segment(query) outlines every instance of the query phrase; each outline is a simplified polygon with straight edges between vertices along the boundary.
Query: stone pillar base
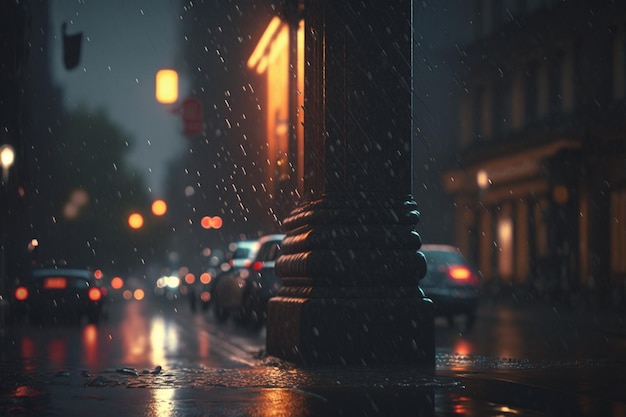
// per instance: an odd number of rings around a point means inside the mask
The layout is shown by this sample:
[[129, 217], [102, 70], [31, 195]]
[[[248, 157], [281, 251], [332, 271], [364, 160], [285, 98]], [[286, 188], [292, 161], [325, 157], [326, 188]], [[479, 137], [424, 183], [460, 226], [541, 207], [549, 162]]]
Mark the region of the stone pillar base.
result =
[[428, 370], [435, 367], [434, 326], [433, 304], [431, 300], [423, 297], [381, 297], [337, 298], [328, 297], [276, 297], [270, 300], [268, 307], [267, 354], [301, 365], [336, 365], [340, 366], [357, 365], [411, 365]]

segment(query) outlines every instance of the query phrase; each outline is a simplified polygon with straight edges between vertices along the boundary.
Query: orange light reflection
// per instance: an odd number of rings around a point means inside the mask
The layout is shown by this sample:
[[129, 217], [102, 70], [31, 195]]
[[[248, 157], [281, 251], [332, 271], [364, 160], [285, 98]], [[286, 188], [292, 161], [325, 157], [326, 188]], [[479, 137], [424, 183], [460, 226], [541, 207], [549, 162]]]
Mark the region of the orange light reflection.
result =
[[277, 389], [264, 389], [259, 392], [259, 396], [251, 407], [255, 409], [249, 413], [265, 417], [276, 416], [281, 416], [302, 417], [310, 415], [310, 404], [307, 404], [307, 399], [303, 394], [296, 391]]
[[157, 417], [170, 417], [178, 414], [175, 409], [175, 401], [171, 401], [175, 398], [176, 389], [152, 389], [151, 391], [153, 398], [149, 405], [146, 415]]
[[121, 323], [120, 328], [121, 350], [125, 353], [122, 362], [128, 364], [135, 364], [138, 366], [152, 366], [147, 356], [151, 349], [150, 342], [146, 336], [146, 330], [148, 327], [148, 323], [140, 310], [141, 303], [131, 302], [126, 305], [125, 320]]
[[99, 362], [98, 339], [98, 332], [97, 327], [93, 324], [89, 324], [84, 327], [82, 334], [83, 358], [83, 362], [91, 367], [96, 367]]
[[465, 339], [460, 338], [456, 342], [454, 346], [454, 352], [458, 356], [454, 362], [454, 366], [451, 367], [452, 370], [457, 371], [463, 371], [468, 369], [472, 364], [472, 360], [470, 356], [473, 352], [473, 348], [470, 342]]

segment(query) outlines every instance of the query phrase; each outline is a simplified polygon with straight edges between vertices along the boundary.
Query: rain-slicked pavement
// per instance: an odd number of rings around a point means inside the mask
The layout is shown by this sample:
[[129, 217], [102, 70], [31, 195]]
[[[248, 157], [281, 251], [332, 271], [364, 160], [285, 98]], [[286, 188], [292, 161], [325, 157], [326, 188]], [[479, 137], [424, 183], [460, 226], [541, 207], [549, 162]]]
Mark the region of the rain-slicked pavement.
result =
[[[565, 354], [560, 361], [554, 356], [501, 357], [437, 346], [437, 372], [430, 374], [410, 369], [388, 368], [329, 368], [301, 369], [262, 354], [262, 338], [247, 338], [226, 327], [185, 327], [191, 332], [206, 331], [210, 346], [202, 360], [184, 357], [187, 347], [180, 345], [160, 357], [163, 366], [145, 362], [145, 366], [85, 367], [85, 360], [59, 369], [52, 364], [43, 367], [38, 356], [17, 360], [10, 354], [9, 332], [5, 333], [0, 372], [4, 377], [0, 387], [0, 415], [33, 416], [109, 416], [113, 415], [146, 416], [487, 416], [626, 416], [626, 362], [618, 352], [626, 340], [626, 333], [621, 332], [623, 313], [611, 313], [604, 315], [559, 314], [561, 326], [569, 323], [600, 345], [599, 354]], [[485, 309], [477, 326], [488, 324], [492, 309]], [[438, 327], [439, 336], [453, 337], [456, 331]], [[181, 312], [175, 318], [188, 323], [190, 316]], [[532, 316], [543, 317], [552, 309], [539, 310]], [[604, 355], [606, 344], [616, 351], [615, 355]], [[180, 344], [189, 343], [185, 334], [178, 334]], [[506, 308], [507, 316], [515, 316], [516, 307]], [[490, 328], [475, 331], [487, 334]], [[110, 333], [112, 340], [119, 336]], [[104, 326], [101, 330], [114, 331]]]

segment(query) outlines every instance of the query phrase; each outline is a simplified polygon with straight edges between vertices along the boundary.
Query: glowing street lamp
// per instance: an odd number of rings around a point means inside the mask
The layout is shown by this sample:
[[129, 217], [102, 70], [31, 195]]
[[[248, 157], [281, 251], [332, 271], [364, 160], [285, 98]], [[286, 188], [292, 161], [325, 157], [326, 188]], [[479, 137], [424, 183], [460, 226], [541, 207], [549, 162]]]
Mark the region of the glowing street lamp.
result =
[[156, 92], [155, 94], [157, 102], [164, 104], [170, 104], [175, 103], [178, 99], [178, 74], [175, 70], [169, 69], [162, 69], [156, 72]]
[[0, 165], [2, 166], [3, 176], [3, 182], [7, 183], [9, 169], [12, 165], [14, 161], [15, 157], [15, 153], [13, 147], [9, 145], [3, 145], [0, 149]]
[[141, 228], [142, 227], [144, 223], [144, 219], [142, 215], [136, 212], [131, 214], [128, 218], [128, 223], [131, 228], [136, 230]]
[[156, 216], [163, 216], [167, 211], [167, 205], [164, 200], [158, 199], [153, 202], [151, 207], [152, 213]]
[[483, 169], [482, 169], [477, 172], [476, 176], [476, 180], [479, 190], [479, 198], [482, 203], [482, 200], [486, 191], [490, 184], [490, 180], [487, 171]]

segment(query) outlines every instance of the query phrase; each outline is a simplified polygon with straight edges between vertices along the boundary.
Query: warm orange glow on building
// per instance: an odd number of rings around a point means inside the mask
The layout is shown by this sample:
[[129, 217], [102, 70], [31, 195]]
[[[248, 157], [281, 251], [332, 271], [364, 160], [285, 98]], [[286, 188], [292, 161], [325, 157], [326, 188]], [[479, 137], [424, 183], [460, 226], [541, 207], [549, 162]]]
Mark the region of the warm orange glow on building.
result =
[[[286, 181], [293, 175], [291, 170], [295, 165], [295, 173], [298, 177], [298, 188], [303, 188], [304, 130], [304, 21], [300, 22], [294, 41], [296, 42], [296, 62], [292, 62], [291, 46], [291, 27], [285, 22], [281, 21], [278, 17], [274, 17], [267, 27], [265, 31], [247, 62], [248, 68], [255, 70], [257, 74], [265, 76], [267, 91], [265, 110], [266, 114], [266, 124], [267, 156], [269, 167], [266, 180], [272, 193], [276, 191], [280, 182]], [[290, 149], [290, 137], [292, 133], [296, 135], [294, 144], [298, 149]], [[297, 88], [297, 94], [294, 103], [292, 98], [293, 88]], [[289, 82], [295, 76], [295, 85]], [[290, 162], [290, 157], [297, 159]], [[293, 74], [291, 68], [296, 69]]]
[[304, 186], [304, 89], [305, 43], [305, 22], [300, 20], [297, 34], [297, 78], [296, 83], [297, 87], [296, 104], [296, 138], [297, 148], [296, 152], [297, 156], [297, 166], [296, 170], [298, 178], [298, 190], [302, 193]]
[[258, 65], [261, 60], [266, 53], [266, 51], [269, 46], [273, 36], [278, 28], [283, 23], [280, 18], [275, 16], [270, 22], [254, 50], [252, 54], [248, 60], [247, 65], [249, 69], [257, 68], [257, 72], [261, 73], [264, 70], [258, 71]]

